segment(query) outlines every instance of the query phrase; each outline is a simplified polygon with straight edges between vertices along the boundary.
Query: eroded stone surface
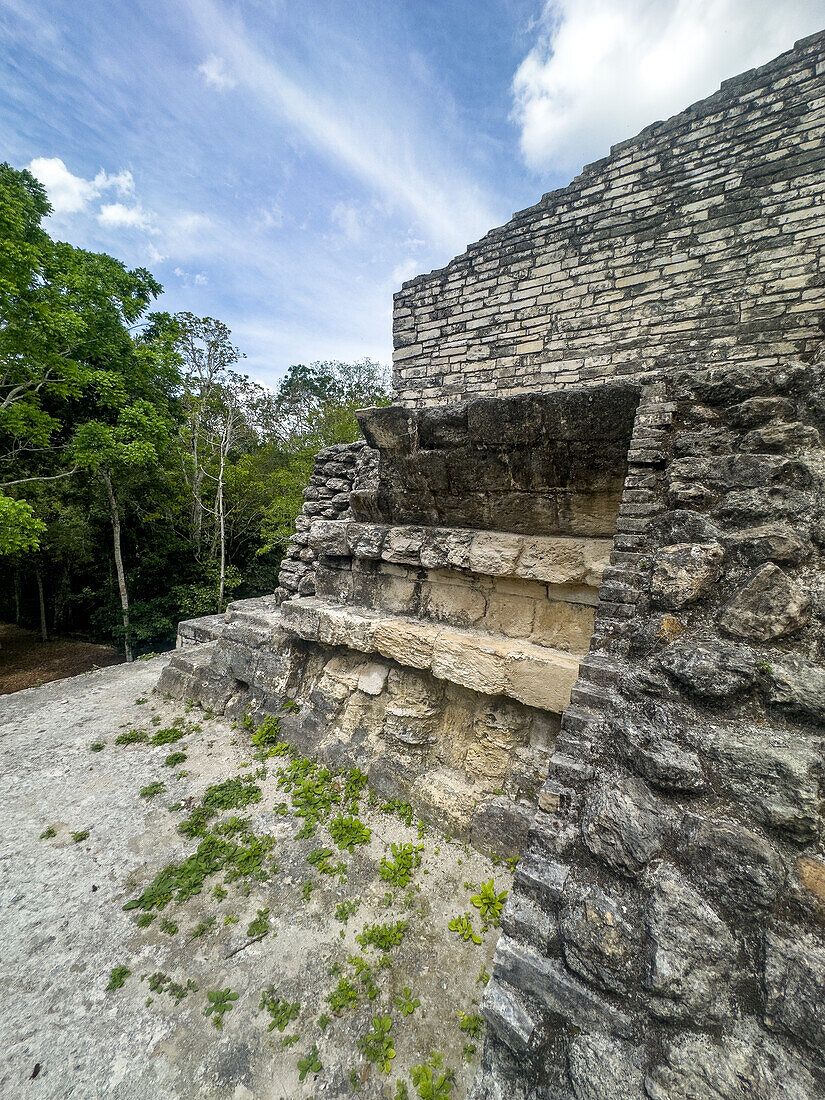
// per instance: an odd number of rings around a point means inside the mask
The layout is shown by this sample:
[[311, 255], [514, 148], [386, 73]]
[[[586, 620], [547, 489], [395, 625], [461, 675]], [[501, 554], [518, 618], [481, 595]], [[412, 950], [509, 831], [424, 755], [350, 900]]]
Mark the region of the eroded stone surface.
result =
[[660, 606], [676, 610], [696, 600], [706, 593], [719, 578], [721, 574], [724, 550], [718, 543], [682, 543], [666, 546], [655, 553], [650, 593]]
[[641, 780], [626, 779], [602, 785], [588, 797], [581, 826], [584, 842], [595, 856], [623, 875], [637, 876], [662, 847], [669, 825], [665, 807], [655, 799]]
[[724, 609], [719, 618], [719, 624], [726, 633], [750, 640], [765, 642], [800, 630], [808, 623], [811, 597], [781, 569], [771, 562], [762, 567]]

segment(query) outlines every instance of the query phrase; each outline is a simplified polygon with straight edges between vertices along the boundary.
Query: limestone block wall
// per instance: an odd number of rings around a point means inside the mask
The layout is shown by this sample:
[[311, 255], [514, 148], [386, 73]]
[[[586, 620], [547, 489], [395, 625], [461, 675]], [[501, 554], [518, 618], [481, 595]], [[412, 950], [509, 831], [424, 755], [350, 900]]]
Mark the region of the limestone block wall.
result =
[[648, 387], [640, 403], [611, 565], [604, 574], [593, 642], [562, 722], [510, 902], [483, 1007], [489, 1029], [474, 1100], [821, 1100], [825, 1095], [825, 637], [824, 368], [795, 365], [772, 370], [730, 367], [674, 374]]
[[473, 245], [444, 268], [405, 283], [394, 299], [394, 399], [410, 409], [464, 400], [467, 396], [535, 392], [578, 382], [734, 361], [778, 366], [792, 358], [809, 361], [822, 337], [825, 216], [825, 31], [804, 40], [771, 63], [725, 82], [715, 95], [613, 147], [609, 156], [587, 167], [568, 187], [552, 192]]

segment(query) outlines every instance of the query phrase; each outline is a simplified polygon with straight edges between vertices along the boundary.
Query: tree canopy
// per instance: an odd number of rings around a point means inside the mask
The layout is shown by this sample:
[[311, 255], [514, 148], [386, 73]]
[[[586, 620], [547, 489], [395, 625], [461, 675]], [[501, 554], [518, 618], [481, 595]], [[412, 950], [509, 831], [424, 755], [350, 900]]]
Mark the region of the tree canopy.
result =
[[193, 314], [150, 312], [162, 288], [146, 269], [129, 270], [116, 259], [52, 240], [41, 223], [51, 210], [44, 189], [30, 173], [0, 166], [0, 561], [0, 616], [122, 645], [129, 657], [138, 650], [171, 643], [178, 619], [224, 608], [227, 598], [271, 592], [317, 448], [359, 438], [354, 409], [387, 401], [385, 369], [369, 360], [294, 364], [274, 391], [251, 380], [241, 370], [243, 355], [223, 321]]

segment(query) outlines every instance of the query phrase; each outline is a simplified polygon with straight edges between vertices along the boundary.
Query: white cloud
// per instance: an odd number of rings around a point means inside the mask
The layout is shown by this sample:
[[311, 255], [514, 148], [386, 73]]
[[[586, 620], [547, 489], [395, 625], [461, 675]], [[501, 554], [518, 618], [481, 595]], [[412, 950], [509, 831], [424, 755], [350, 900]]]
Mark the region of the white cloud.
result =
[[792, 46], [794, 40], [818, 30], [822, 21], [822, 0], [652, 0], [550, 0], [545, 5], [536, 42], [519, 67], [513, 80], [514, 116], [520, 128], [521, 151], [527, 164], [537, 170], [575, 171], [586, 162], [608, 153], [610, 145], [631, 136], [651, 122], [668, 117], [716, 90], [722, 80], [767, 61]]
[[224, 59], [212, 54], [198, 68], [198, 72], [202, 75], [208, 84], [221, 90], [227, 90], [236, 86], [237, 82], [226, 70], [226, 64]]
[[193, 286], [204, 286], [208, 284], [209, 280], [207, 275], [202, 272], [196, 273], [192, 275], [178, 265], [173, 270], [173, 274], [182, 282], [185, 287]]
[[100, 224], [108, 228], [137, 228], [153, 231], [152, 216], [142, 209], [139, 203], [135, 206], [129, 207], [121, 203], [103, 204], [96, 218]]
[[56, 216], [83, 212], [105, 190], [114, 189], [122, 196], [134, 192], [134, 182], [131, 172], [124, 170], [114, 175], [109, 175], [102, 169], [90, 180], [73, 174], [60, 158], [41, 157], [33, 159], [28, 168], [45, 188]]
[[285, 219], [282, 209], [277, 204], [273, 203], [266, 207], [261, 208], [259, 212], [258, 221], [260, 227], [268, 229], [281, 228], [284, 224]]

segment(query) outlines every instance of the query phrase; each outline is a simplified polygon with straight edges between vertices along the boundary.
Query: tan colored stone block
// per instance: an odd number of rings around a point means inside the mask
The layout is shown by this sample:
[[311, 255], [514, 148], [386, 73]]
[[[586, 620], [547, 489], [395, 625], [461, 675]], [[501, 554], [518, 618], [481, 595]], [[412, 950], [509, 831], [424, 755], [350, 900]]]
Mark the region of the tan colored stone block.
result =
[[544, 650], [537, 646], [525, 646], [522, 651], [512, 653], [507, 663], [507, 685], [505, 693], [525, 704], [561, 714], [569, 704], [571, 690], [578, 677], [578, 658], [553, 650]]
[[490, 695], [505, 693], [507, 685], [507, 675], [508, 645], [504, 642], [499, 643], [482, 635], [459, 634], [444, 630], [439, 633], [432, 655], [432, 670], [434, 675]]
[[801, 857], [797, 860], [796, 867], [798, 878], [816, 906], [825, 914], [825, 860], [819, 858]]
[[422, 601], [422, 612], [435, 620], [461, 626], [470, 626], [476, 624], [484, 617], [487, 605], [484, 593], [466, 583], [453, 584], [436, 583], [425, 586]]
[[491, 781], [501, 781], [505, 777], [509, 760], [508, 753], [503, 749], [486, 742], [481, 742], [470, 746], [467, 751], [465, 759], [465, 768], [470, 778]]
[[489, 597], [484, 624], [484, 628], [495, 634], [502, 634], [508, 637], [523, 638], [529, 637], [533, 629], [536, 601], [532, 599], [516, 596], [504, 596], [493, 592]]
[[516, 564], [523, 549], [523, 538], [517, 535], [495, 532], [482, 532], [475, 536], [470, 548], [469, 567], [473, 572], [495, 576], [515, 573]]
[[588, 651], [595, 623], [595, 608], [584, 604], [574, 604], [561, 601], [546, 600], [536, 606], [536, 613], [531, 640], [540, 645], [578, 654], [584, 654]]
[[381, 619], [374, 624], [372, 635], [375, 649], [384, 656], [397, 661], [401, 664], [418, 668], [429, 668], [433, 660], [433, 648], [438, 631], [428, 624], [406, 620]]

